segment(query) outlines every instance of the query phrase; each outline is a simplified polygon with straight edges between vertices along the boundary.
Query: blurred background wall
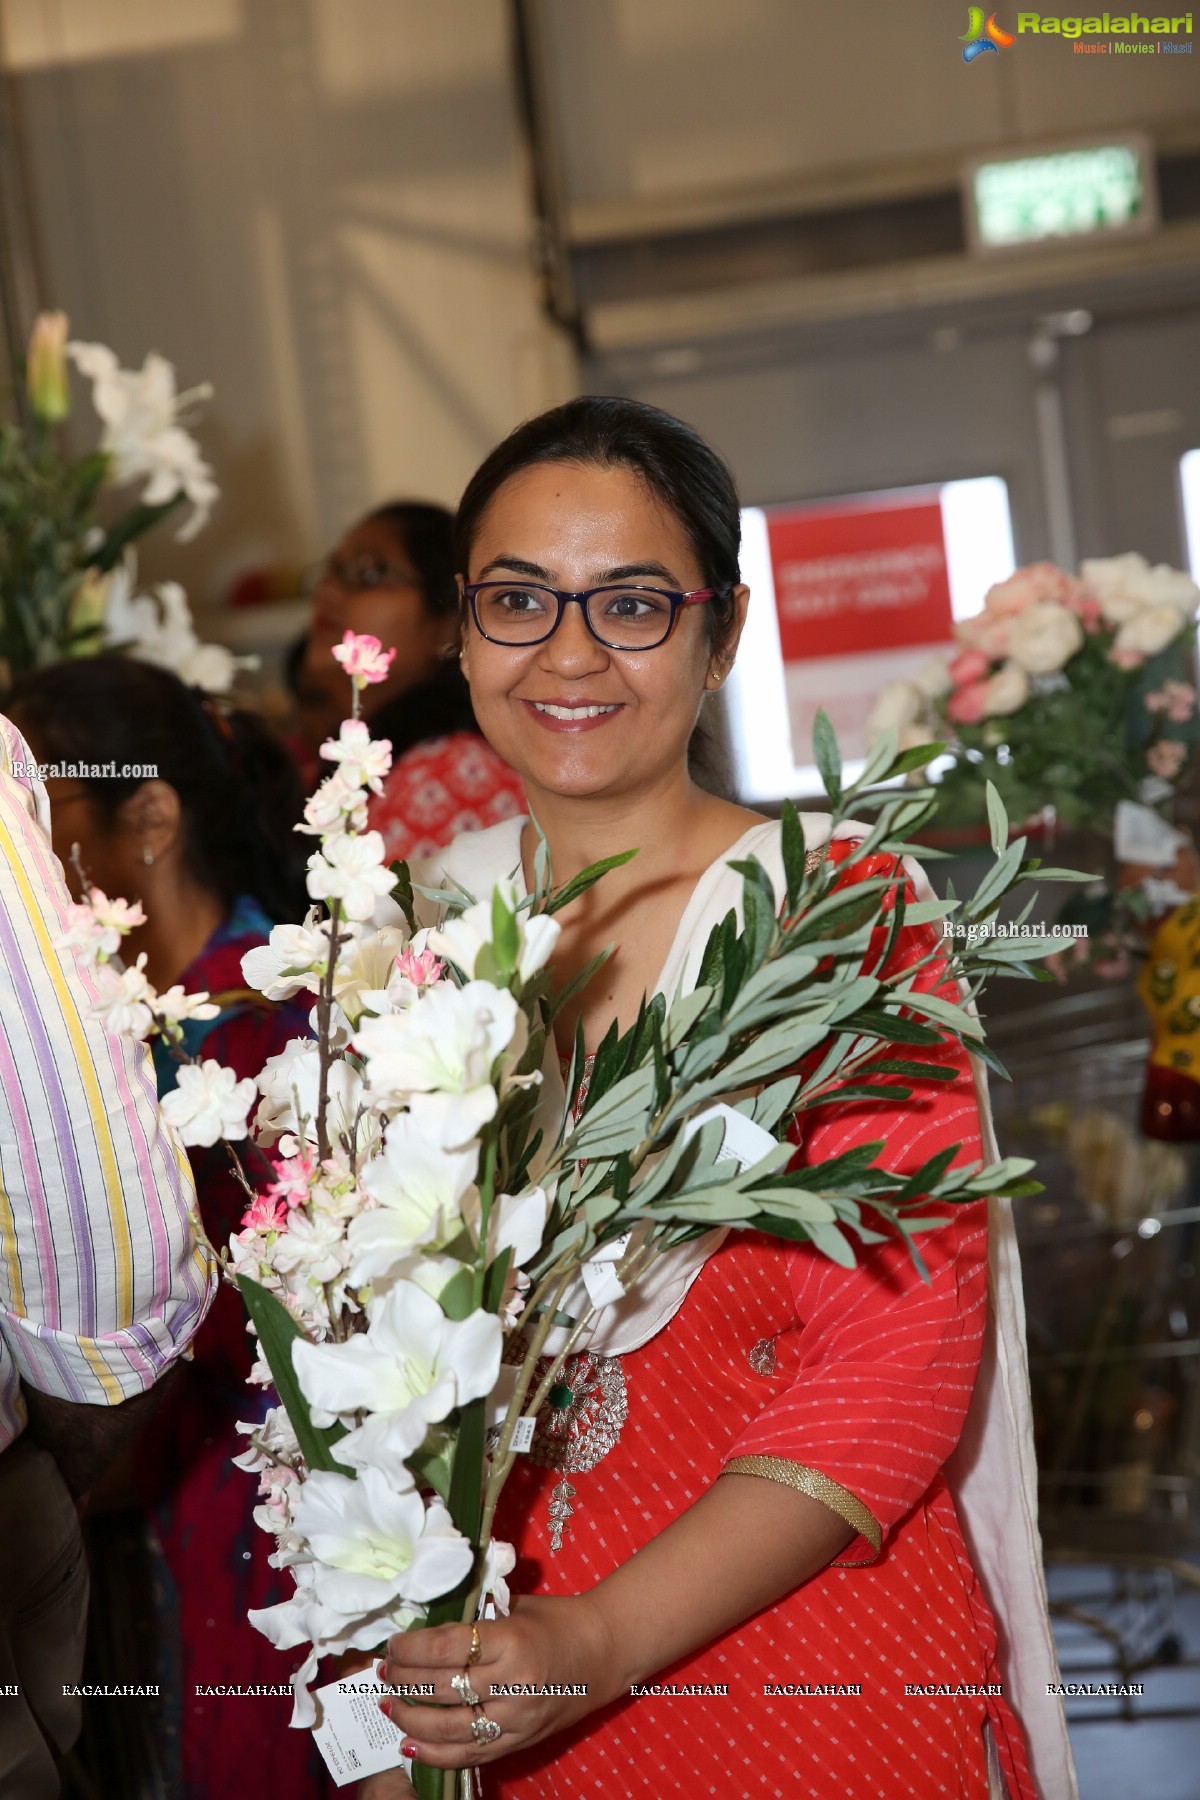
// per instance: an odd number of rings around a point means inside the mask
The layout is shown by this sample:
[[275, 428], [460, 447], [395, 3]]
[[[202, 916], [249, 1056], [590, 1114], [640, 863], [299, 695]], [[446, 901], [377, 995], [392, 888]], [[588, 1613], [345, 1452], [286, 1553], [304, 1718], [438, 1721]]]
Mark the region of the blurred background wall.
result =
[[[76, 335], [110, 342], [127, 363], [156, 347], [176, 363], [181, 384], [214, 384], [202, 435], [223, 491], [212, 527], [184, 551], [161, 533], [145, 547], [147, 574], [165, 558], [204, 608], [250, 564], [303, 564], [366, 504], [404, 490], [451, 502], [476, 460], [516, 419], [581, 387], [627, 391], [675, 408], [712, 435], [732, 458], [748, 501], [763, 502], [993, 472], [1008, 480], [1019, 559], [1129, 548], [1182, 563], [1176, 468], [1200, 434], [1200, 90], [1194, 58], [1083, 57], [1062, 40], [1029, 39], [965, 68], [958, 0], [903, 7], [786, 0], [75, 0], [1, 0], [5, 89], [2, 194], [10, 276], [26, 303], [66, 307]], [[966, 248], [957, 182], [966, 155], [1134, 126], [1150, 135], [1162, 190], [1163, 225], [1143, 239], [978, 258]]]

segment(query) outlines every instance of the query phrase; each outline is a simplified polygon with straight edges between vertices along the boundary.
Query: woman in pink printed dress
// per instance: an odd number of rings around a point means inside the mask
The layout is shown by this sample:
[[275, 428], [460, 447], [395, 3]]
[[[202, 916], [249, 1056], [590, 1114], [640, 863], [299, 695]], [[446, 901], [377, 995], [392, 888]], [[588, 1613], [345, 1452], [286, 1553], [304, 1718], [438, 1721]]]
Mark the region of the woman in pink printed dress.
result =
[[296, 675], [303, 735], [312, 759], [314, 780], [329, 769], [316, 767], [321, 740], [335, 735], [345, 711], [346, 681], [331, 652], [346, 630], [373, 635], [395, 652], [386, 681], [366, 688], [361, 705], [373, 737], [391, 741], [394, 762], [381, 794], [372, 798], [368, 827], [383, 834], [388, 859], [427, 856], [463, 832], [480, 830], [526, 810], [521, 780], [480, 734], [458, 662], [457, 590], [454, 578], [451, 514], [443, 507], [423, 502], [396, 502], [376, 509], [349, 529], [321, 568], [315, 584], [313, 622]]

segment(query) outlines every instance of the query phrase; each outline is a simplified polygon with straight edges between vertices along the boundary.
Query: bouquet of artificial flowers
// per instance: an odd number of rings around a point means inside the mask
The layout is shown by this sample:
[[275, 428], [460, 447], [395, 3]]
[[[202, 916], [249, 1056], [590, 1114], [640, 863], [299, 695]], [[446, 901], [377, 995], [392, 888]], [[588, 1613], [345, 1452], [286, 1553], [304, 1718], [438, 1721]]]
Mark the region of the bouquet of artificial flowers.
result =
[[[658, 1257], [717, 1226], [805, 1241], [845, 1265], [880, 1222], [900, 1234], [919, 1263], [919, 1233], [943, 1222], [946, 1206], [997, 1193], [1029, 1192], [1027, 1161], [951, 1169], [947, 1153], [906, 1177], [874, 1161], [883, 1144], [794, 1169], [787, 1128], [827, 1100], [885, 1096], [903, 1100], [906, 1080], [952, 1073], [921, 1051], [955, 1038], [981, 1049], [982, 1028], [973, 1010], [919, 987], [920, 962], [893, 973], [866, 973], [871, 935], [954, 915], [973, 929], [942, 940], [974, 987], [989, 968], [1027, 974], [1050, 942], [992, 936], [996, 906], [1035, 865], [1008, 841], [1002, 807], [990, 799], [997, 864], [972, 901], [907, 901], [893, 880], [859, 879], [843, 891], [830, 861], [809, 855], [795, 810], [784, 809], [782, 917], [769, 876], [757, 861], [742, 863], [742, 924], [730, 913], [708, 941], [693, 991], [649, 1000], [626, 1032], [613, 1027], [596, 1050], [585, 1095], [574, 1107], [542, 1107], [542, 1068], [561, 1006], [604, 958], [556, 992], [548, 966], [559, 934], [556, 914], [627, 856], [598, 864], [557, 888], [543, 840], [535, 858], [533, 893], [414, 890], [406, 867], [385, 868], [380, 836], [365, 829], [368, 793], [379, 790], [391, 760], [357, 715], [361, 687], [385, 674], [390, 653], [350, 633], [336, 652], [354, 682], [354, 714], [322, 749], [335, 768], [308, 803], [303, 827], [318, 840], [308, 866], [313, 906], [303, 923], [279, 926], [243, 963], [249, 983], [272, 999], [310, 990], [314, 1036], [271, 1058], [254, 1084], [209, 1060], [184, 1068], [162, 1107], [187, 1143], [246, 1140], [250, 1131], [275, 1164], [270, 1185], [255, 1193], [224, 1259], [248, 1306], [261, 1354], [252, 1377], [278, 1396], [238, 1461], [260, 1477], [256, 1519], [273, 1540], [272, 1562], [293, 1574], [296, 1594], [252, 1620], [283, 1650], [308, 1647], [295, 1678], [295, 1725], [318, 1716], [309, 1687], [321, 1656], [376, 1649], [395, 1631], [507, 1608], [513, 1549], [491, 1536], [497, 1501], [520, 1445], [597, 1308], [632, 1287]], [[910, 772], [927, 749], [899, 753], [888, 736], [869, 757], [861, 779], [845, 789], [832, 728], [822, 715], [816, 747], [835, 823], [855, 813], [874, 818], [852, 856], [899, 855], [934, 803], [929, 793], [873, 784]], [[100, 965], [108, 1019], [144, 1035], [201, 1009], [206, 996], [153, 995], [139, 967], [122, 971], [113, 961], [122, 931], [138, 920], [124, 905], [94, 894], [73, 934]], [[577, 1035], [564, 1085], [570, 1097], [583, 1093], [584, 1045]], [[728, 1140], [749, 1129], [757, 1139], [750, 1157], [728, 1154]], [[418, 1768], [422, 1796], [444, 1793], [441, 1772]], [[417, 930], [416, 902], [436, 921]]]
[[940, 780], [939, 824], [982, 820], [986, 783], [993, 783], [1011, 817], [1027, 821], [1051, 806], [1066, 826], [1085, 826], [1111, 838], [1119, 806], [1159, 809], [1174, 795], [1200, 731], [1193, 676], [1200, 591], [1187, 575], [1132, 555], [1083, 562], [1077, 578], [1046, 562], [1029, 566], [988, 590], [982, 611], [956, 624], [958, 656], [929, 665], [917, 681], [892, 683], [880, 693], [867, 735], [896, 727], [902, 744], [945, 738], [954, 762]]

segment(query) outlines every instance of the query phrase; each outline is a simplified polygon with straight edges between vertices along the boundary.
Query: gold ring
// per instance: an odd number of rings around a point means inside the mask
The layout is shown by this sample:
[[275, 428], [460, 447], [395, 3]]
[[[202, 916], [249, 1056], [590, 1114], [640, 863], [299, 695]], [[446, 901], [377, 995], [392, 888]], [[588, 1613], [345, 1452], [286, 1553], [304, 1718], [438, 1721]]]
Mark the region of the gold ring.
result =
[[480, 1660], [482, 1652], [481, 1642], [478, 1624], [474, 1623], [471, 1627], [471, 1633], [470, 1648], [466, 1660], [466, 1667], [471, 1667]]

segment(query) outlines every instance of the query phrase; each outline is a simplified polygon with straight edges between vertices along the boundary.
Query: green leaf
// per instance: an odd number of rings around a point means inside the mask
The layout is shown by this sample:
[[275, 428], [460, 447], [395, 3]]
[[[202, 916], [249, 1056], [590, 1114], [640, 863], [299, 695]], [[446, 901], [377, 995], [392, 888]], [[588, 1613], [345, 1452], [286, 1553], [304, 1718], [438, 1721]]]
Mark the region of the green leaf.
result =
[[587, 891], [609, 871], [626, 864], [638, 853], [635, 848], [603, 859], [588, 866], [549, 895], [542, 910], [551, 915], [568, 905]]
[[616, 946], [610, 945], [596, 954], [578, 971], [565, 984], [551, 999], [549, 1013], [551, 1023], [561, 1012], [583, 989], [613, 955]]
[[566, 1141], [565, 1154], [574, 1160], [615, 1155], [640, 1143], [646, 1134], [649, 1113], [654, 1101], [656, 1081], [654, 1066], [650, 1065], [636, 1069], [620, 1080], [588, 1111]]
[[787, 1076], [760, 1089], [751, 1101], [742, 1103], [742, 1109], [748, 1111], [748, 1116], [756, 1123], [773, 1132], [791, 1107], [799, 1091], [800, 1082], [797, 1076]]
[[998, 791], [992, 781], [988, 780], [986, 784], [986, 800], [991, 844], [994, 855], [998, 858], [1002, 856], [1008, 844], [1008, 817]]
[[113, 569], [128, 546], [155, 525], [167, 517], [183, 503], [185, 495], [181, 490], [170, 501], [157, 505], [138, 504], [129, 510], [108, 532], [93, 560], [95, 567], [102, 573]]
[[465, 1319], [475, 1308], [473, 1294], [473, 1271], [465, 1265], [451, 1277], [439, 1294], [438, 1303], [448, 1319], [458, 1321]]
[[824, 788], [831, 802], [836, 806], [841, 798], [841, 755], [832, 724], [825, 710], [821, 708], [817, 713], [813, 730], [813, 745], [814, 759], [822, 780]]
[[789, 914], [794, 913], [798, 907], [806, 876], [807, 845], [798, 811], [791, 800], [784, 800], [781, 816], [781, 850], [786, 886], [786, 909]]
[[236, 1279], [252, 1322], [257, 1330], [260, 1346], [270, 1368], [275, 1386], [309, 1469], [339, 1473], [353, 1480], [355, 1471], [336, 1460], [331, 1449], [347, 1432], [339, 1423], [325, 1428], [315, 1426], [292, 1362], [292, 1345], [306, 1338], [301, 1327], [278, 1299], [248, 1276], [238, 1275]]
[[460, 1408], [448, 1505], [454, 1524], [474, 1544], [478, 1543], [482, 1512], [483, 1471], [485, 1435], [485, 1399], [477, 1399]]
[[407, 1460], [407, 1466], [418, 1481], [432, 1488], [443, 1501], [448, 1501], [450, 1492], [451, 1472], [450, 1442], [446, 1440], [435, 1450], [418, 1449]]
[[853, 1247], [836, 1224], [813, 1222], [807, 1226], [807, 1234], [816, 1249], [838, 1265], [847, 1269], [856, 1267], [856, 1257]]
[[503, 1304], [504, 1292], [512, 1257], [512, 1247], [507, 1247], [501, 1253], [488, 1267], [485, 1278], [483, 1300], [484, 1309], [493, 1313], [499, 1313]]
[[403, 913], [410, 933], [415, 933], [417, 927], [413, 886], [408, 863], [403, 860], [396, 860], [389, 865], [390, 871], [396, 879], [389, 895]]
[[492, 943], [498, 971], [502, 976], [507, 977], [516, 969], [519, 953], [519, 932], [515, 910], [508, 905], [501, 884], [493, 889], [492, 906]]

